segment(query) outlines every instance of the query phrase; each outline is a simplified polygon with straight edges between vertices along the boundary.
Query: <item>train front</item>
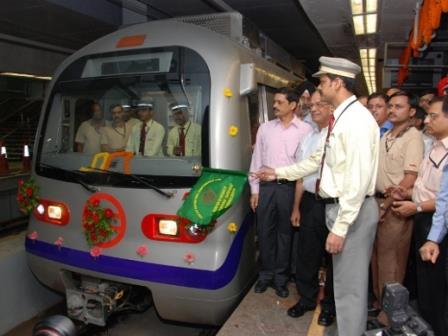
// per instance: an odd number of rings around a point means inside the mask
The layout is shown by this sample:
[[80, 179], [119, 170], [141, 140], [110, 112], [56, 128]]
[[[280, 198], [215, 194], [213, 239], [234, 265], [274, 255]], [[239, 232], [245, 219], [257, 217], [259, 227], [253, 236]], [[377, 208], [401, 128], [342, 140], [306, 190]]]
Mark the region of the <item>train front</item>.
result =
[[[132, 50], [127, 49], [81, 56], [69, 62], [54, 82], [45, 105], [39, 131], [33, 169], [34, 187], [38, 188], [38, 205], [31, 216], [26, 243], [29, 264], [34, 274], [46, 285], [65, 294], [69, 317], [103, 326], [109, 315], [120, 310], [145, 308], [152, 299], [161, 317], [174, 320], [215, 325], [222, 323], [252, 280], [254, 269], [253, 229], [245, 217], [248, 208], [240, 201], [205, 230], [175, 215], [191, 187], [197, 182], [202, 167], [210, 164], [210, 105], [211, 77], [204, 59], [195, 51], [186, 47], [157, 47]], [[117, 144], [114, 152], [101, 155], [107, 131], [118, 141], [123, 137], [121, 149]], [[114, 108], [123, 109], [125, 125], [115, 115]], [[150, 117], [143, 128], [141, 118], [149, 113]], [[176, 106], [184, 111], [181, 118], [175, 112]], [[92, 139], [100, 139], [99, 149]], [[122, 149], [134, 151], [133, 156]]]

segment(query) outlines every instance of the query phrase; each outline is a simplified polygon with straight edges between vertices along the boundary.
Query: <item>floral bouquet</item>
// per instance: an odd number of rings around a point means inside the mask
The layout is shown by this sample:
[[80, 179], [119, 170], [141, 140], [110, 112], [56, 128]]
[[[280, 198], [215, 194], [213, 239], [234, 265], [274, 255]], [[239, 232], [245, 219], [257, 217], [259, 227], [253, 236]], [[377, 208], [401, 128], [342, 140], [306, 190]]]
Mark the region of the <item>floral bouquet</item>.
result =
[[116, 214], [109, 208], [102, 207], [99, 200], [94, 200], [92, 201], [88, 201], [83, 213], [82, 222], [85, 237], [89, 247], [95, 246], [108, 241], [117, 233], [113, 225], [116, 220]]
[[38, 194], [39, 188], [32, 177], [26, 181], [22, 180], [23, 179], [19, 180], [18, 187], [17, 201], [19, 206], [20, 211], [25, 214], [28, 215], [36, 208], [39, 202], [38, 199]]

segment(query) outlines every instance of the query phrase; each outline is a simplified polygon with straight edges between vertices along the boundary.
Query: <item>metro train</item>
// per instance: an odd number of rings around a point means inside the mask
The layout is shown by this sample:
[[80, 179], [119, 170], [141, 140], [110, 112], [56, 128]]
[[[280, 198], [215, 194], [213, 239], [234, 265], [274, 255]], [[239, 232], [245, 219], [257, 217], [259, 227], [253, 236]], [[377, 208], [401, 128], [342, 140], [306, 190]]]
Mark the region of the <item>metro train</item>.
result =
[[[25, 244], [29, 266], [38, 279], [48, 287], [65, 294], [69, 318], [103, 326], [113, 312], [137, 306], [135, 300], [148, 294], [162, 319], [210, 325], [221, 325], [254, 280], [256, 273], [255, 229], [248, 205], [248, 187], [236, 203], [205, 231], [175, 215], [184, 198], [198, 179], [202, 167], [248, 171], [250, 162], [254, 130], [258, 124], [272, 118], [271, 108], [275, 89], [304, 79], [300, 65], [263, 35], [247, 33], [244, 19], [237, 12], [156, 21], [125, 27], [86, 46], [66, 59], [58, 68], [50, 84], [42, 112], [35, 143], [32, 176], [39, 189], [39, 204], [31, 215]], [[174, 102], [189, 105], [190, 119], [201, 126], [201, 152], [193, 156], [168, 156], [164, 139], [162, 154], [153, 156], [129, 155], [126, 151], [112, 155], [78, 152], [74, 138], [79, 125], [89, 117], [89, 103], [98, 102], [105, 114], [105, 119], [110, 119], [110, 107], [114, 105], [131, 106], [143, 102], [151, 102], [155, 120], [168, 131], [174, 122], [168, 106]], [[89, 247], [82, 223], [91, 204], [110, 211], [116, 218], [111, 239]], [[101, 157], [103, 161], [97, 167], [95, 161]]]

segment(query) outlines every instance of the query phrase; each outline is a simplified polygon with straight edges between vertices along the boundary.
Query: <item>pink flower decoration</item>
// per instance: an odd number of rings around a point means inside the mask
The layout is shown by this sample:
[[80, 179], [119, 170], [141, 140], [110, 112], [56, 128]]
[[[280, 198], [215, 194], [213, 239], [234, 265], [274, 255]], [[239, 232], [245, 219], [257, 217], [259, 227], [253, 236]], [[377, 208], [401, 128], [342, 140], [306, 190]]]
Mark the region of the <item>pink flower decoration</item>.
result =
[[29, 239], [34, 241], [35, 240], [38, 238], [38, 234], [37, 231], [34, 231], [30, 233], [29, 232], [28, 237]]
[[64, 240], [64, 238], [62, 237], [58, 237], [56, 241], [53, 243], [60, 248], [63, 244]]
[[148, 251], [148, 247], [145, 245], [141, 245], [137, 247], [136, 252], [140, 257], [143, 257], [147, 255]]
[[189, 264], [190, 264], [194, 263], [196, 258], [194, 254], [190, 252], [186, 253], [184, 257], [184, 261]]
[[96, 246], [95, 246], [90, 249], [90, 255], [95, 258], [99, 257], [101, 255], [102, 251], [100, 247]]

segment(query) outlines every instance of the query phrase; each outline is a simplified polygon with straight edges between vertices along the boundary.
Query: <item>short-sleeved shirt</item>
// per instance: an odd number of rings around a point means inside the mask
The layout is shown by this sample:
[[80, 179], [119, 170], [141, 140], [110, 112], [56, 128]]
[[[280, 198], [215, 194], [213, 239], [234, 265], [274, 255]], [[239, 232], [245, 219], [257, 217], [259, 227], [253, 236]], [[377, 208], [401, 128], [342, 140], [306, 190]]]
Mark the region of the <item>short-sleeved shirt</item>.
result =
[[405, 172], [412, 172], [417, 174], [424, 154], [424, 144], [422, 134], [415, 127], [411, 127], [400, 136], [392, 137], [390, 129], [380, 140], [379, 162], [376, 189], [379, 192], [385, 192], [385, 189], [393, 185], [397, 185], [403, 180]]
[[130, 126], [131, 130], [136, 124], [141, 124], [141, 121], [139, 119], [131, 117], [132, 118], [129, 118], [126, 122], [126, 124]]
[[132, 129], [132, 128], [129, 124], [125, 123], [123, 127], [119, 127], [107, 126], [100, 130], [101, 136], [100, 141], [101, 145], [108, 145], [112, 151], [113, 150], [123, 149], [125, 148]]
[[98, 128], [92, 127], [92, 120], [90, 119], [83, 122], [79, 127], [76, 134], [75, 141], [77, 143], [83, 144], [83, 152], [86, 153], [92, 154], [101, 152], [100, 143], [101, 135], [101, 131], [106, 125], [106, 123], [102, 126]]

